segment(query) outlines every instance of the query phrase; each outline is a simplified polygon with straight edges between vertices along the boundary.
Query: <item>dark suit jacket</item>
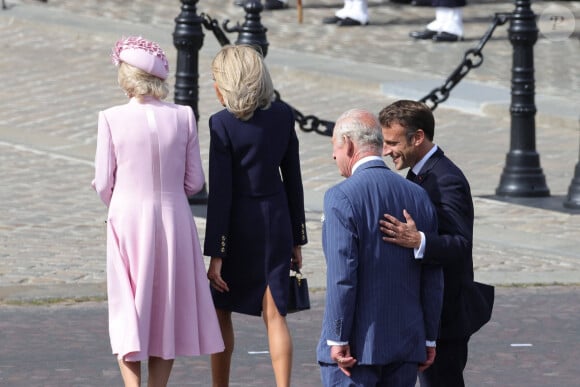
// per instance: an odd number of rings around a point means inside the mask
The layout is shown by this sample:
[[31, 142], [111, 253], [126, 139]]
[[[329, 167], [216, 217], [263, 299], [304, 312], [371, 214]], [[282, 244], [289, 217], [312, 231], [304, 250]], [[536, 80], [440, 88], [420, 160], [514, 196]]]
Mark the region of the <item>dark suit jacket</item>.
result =
[[438, 223], [438, 231], [425, 232], [426, 244], [423, 261], [427, 264], [443, 264], [444, 280], [444, 297], [439, 338], [447, 339], [465, 337], [472, 334], [490, 319], [493, 302], [493, 290], [490, 299], [489, 288], [474, 284], [473, 260], [472, 256], [474, 212], [469, 183], [460, 169], [449, 159], [445, 156], [443, 151], [439, 148], [427, 161], [414, 181], [426, 190], [437, 211]]
[[299, 156], [299, 145], [294, 126], [293, 112], [287, 104], [279, 101], [274, 103], [267, 109], [257, 109], [251, 119], [243, 122], [225, 109], [210, 117], [209, 193], [204, 251], [204, 255], [223, 258], [222, 275], [231, 291], [225, 293], [211, 291], [217, 308], [260, 316], [264, 291], [269, 285], [279, 311], [285, 316], [289, 285], [290, 262], [293, 246], [307, 243], [303, 194]]
[[353, 356], [358, 359], [358, 364], [370, 364], [383, 365], [399, 361], [412, 362], [421, 362], [425, 360], [425, 339], [436, 340], [441, 307], [443, 286], [440, 265], [423, 265], [413, 258], [413, 250], [382, 242], [378, 221], [382, 213], [398, 214], [402, 219], [404, 207], [416, 212], [418, 225], [436, 233], [436, 219], [435, 210], [424, 190], [389, 170], [382, 160], [371, 160], [359, 166], [353, 175], [327, 191], [324, 198], [323, 247], [327, 264], [327, 289], [322, 331], [317, 350], [317, 358], [320, 362], [331, 363], [328, 340], [343, 342], [348, 340]]

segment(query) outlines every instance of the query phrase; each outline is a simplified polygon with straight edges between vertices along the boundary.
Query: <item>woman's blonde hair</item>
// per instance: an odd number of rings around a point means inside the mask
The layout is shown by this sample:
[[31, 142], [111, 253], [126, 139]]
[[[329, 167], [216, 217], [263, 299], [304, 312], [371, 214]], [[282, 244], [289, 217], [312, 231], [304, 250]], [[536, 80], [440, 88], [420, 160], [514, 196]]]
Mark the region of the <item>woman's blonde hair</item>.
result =
[[243, 121], [250, 119], [257, 108], [268, 109], [274, 97], [274, 87], [268, 70], [261, 55], [254, 47], [247, 45], [236, 45], [234, 46], [226, 46], [221, 49], [213, 60], [211, 65], [213, 77], [223, 98], [223, 102], [227, 110]]
[[167, 82], [136, 67], [121, 61], [118, 71], [118, 82], [120, 86], [129, 97], [135, 97], [152, 96], [161, 99], [165, 99], [170, 91]]

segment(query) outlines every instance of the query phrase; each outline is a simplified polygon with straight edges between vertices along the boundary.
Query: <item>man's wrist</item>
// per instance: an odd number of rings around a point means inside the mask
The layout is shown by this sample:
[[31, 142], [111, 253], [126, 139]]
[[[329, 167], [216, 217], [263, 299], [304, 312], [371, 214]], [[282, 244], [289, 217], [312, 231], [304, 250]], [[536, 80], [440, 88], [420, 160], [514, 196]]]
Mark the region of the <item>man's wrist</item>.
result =
[[420, 241], [419, 246], [414, 248], [414, 253], [415, 259], [422, 259], [424, 255], [426, 240], [426, 238], [424, 233], [420, 231], [418, 231], [419, 235], [419, 239]]
[[348, 341], [344, 342], [340, 341], [327, 340], [327, 345], [332, 346], [343, 346], [348, 345]]

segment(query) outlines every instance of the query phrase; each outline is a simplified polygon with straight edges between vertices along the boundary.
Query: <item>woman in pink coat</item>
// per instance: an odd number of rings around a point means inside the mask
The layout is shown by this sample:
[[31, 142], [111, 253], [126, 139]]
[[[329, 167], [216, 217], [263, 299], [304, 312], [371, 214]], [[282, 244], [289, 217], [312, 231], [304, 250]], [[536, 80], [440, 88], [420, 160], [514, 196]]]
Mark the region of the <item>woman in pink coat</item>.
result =
[[224, 346], [210, 293], [196, 227], [186, 198], [200, 191], [204, 183], [195, 118], [191, 108], [162, 101], [167, 95], [168, 61], [159, 46], [140, 37], [129, 37], [118, 42], [113, 50], [113, 61], [118, 67], [118, 83], [130, 99], [127, 104], [113, 107], [99, 113], [94, 188], [108, 209], [107, 226], [107, 285], [110, 339], [113, 353], [117, 356], [125, 386], [138, 386], [140, 382], [140, 361], [148, 360], [150, 386], [166, 386], [175, 357], [209, 354], [223, 351]]

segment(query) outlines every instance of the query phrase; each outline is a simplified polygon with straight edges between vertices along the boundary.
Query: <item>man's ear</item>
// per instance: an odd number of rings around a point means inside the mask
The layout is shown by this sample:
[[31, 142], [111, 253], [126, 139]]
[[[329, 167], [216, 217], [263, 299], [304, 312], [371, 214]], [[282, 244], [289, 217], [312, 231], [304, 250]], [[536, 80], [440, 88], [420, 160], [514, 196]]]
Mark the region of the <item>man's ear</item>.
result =
[[348, 137], [345, 136], [345, 144], [348, 148], [347, 149], [347, 154], [350, 158], [351, 157], [353, 156], [355, 152], [354, 145], [353, 141]]
[[413, 144], [414, 146], [418, 146], [422, 144], [425, 139], [425, 133], [422, 129], [418, 129], [415, 133], [413, 137]]

